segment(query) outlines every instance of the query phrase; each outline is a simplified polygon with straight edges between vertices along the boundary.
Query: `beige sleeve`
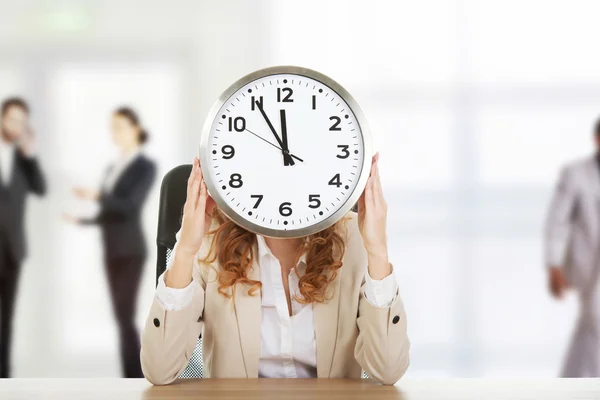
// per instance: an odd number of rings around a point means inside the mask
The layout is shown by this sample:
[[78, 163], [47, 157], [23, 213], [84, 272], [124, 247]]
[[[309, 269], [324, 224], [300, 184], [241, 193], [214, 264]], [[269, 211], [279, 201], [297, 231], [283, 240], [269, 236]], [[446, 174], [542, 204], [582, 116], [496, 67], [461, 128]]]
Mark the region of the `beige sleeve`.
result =
[[195, 260], [192, 274], [194, 289], [193, 299], [189, 305], [181, 310], [173, 311], [166, 310], [155, 296], [141, 336], [141, 352], [140, 356], [142, 369], [145, 377], [152, 383], [156, 385], [163, 385], [171, 383], [178, 378], [188, 364], [202, 330], [202, 321], [204, 306], [206, 281], [201, 272], [201, 266], [197, 260], [202, 251], [201, 249]]
[[[363, 278], [360, 290], [359, 307], [357, 321], [359, 332], [354, 353], [355, 358], [363, 370], [367, 372], [370, 377], [384, 384], [393, 385], [402, 377], [408, 368], [410, 343], [408, 337], [406, 315], [401, 297], [399, 292], [389, 307], [377, 307], [370, 303], [365, 295], [366, 278]], [[360, 274], [364, 277], [368, 270], [368, 258], [358, 226], [357, 216], [352, 215], [348, 223], [347, 252], [353, 263], [360, 268]]]
[[409, 365], [409, 355], [410, 343], [408, 338], [406, 316], [401, 298], [399, 294], [389, 308], [379, 308], [372, 305], [364, 296], [364, 284], [360, 296], [357, 323], [359, 331], [354, 354], [357, 361], [370, 377], [384, 384], [393, 385], [403, 376]]

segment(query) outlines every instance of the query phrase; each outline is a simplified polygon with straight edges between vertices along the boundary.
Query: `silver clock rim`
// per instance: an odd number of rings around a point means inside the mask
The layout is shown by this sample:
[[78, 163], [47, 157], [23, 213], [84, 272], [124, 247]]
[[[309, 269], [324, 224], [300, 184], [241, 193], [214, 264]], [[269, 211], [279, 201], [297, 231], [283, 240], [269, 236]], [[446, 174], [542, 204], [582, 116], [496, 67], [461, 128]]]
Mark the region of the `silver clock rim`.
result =
[[[265, 236], [279, 238], [293, 238], [304, 237], [323, 230], [333, 225], [346, 215], [358, 200], [364, 189], [370, 173], [370, 163], [373, 155], [372, 151], [371, 134], [365, 116], [353, 96], [338, 83], [324, 74], [307, 68], [295, 66], [276, 66], [255, 71], [241, 78], [235, 82], [224, 91], [213, 105], [206, 118], [202, 131], [200, 140], [199, 157], [201, 165], [208, 165], [208, 143], [211, 127], [216, 116], [223, 104], [237, 91], [252, 81], [271, 75], [286, 74], [295, 74], [305, 76], [321, 82], [333, 90], [349, 105], [359, 124], [362, 134], [364, 157], [360, 176], [352, 194], [338, 210], [316, 224], [301, 228], [289, 230], [284, 230], [268, 228], [256, 224], [240, 215], [231, 208], [224, 198], [219, 195], [216, 183], [209, 174], [204, 175], [205, 182], [209, 193], [212, 197], [217, 205], [229, 219], [251, 232]], [[217, 196], [211, 195], [216, 192]]]

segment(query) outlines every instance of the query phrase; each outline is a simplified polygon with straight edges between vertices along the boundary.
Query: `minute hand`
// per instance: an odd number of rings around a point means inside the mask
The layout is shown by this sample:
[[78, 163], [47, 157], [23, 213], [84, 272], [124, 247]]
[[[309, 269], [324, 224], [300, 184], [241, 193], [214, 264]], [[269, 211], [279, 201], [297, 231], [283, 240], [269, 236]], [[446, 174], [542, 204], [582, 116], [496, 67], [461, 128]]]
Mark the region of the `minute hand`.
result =
[[261, 103], [259, 101], [255, 101], [256, 106], [259, 110], [267, 123], [270, 129], [280, 146], [282, 150], [282, 152], [284, 159], [284, 165], [288, 165], [290, 160], [291, 160], [292, 165], [294, 163], [292, 158], [284, 150], [283, 142], [282, 141], [276, 132], [275, 129], [270, 121], [263, 108], [262, 107]]

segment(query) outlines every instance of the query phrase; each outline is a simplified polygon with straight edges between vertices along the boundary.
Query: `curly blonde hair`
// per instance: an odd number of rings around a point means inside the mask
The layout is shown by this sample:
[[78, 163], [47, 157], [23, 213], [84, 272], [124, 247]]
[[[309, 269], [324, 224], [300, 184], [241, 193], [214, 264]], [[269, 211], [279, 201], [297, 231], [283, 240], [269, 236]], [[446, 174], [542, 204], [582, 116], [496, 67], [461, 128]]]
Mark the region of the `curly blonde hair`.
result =
[[[258, 293], [262, 285], [260, 281], [248, 279], [248, 271], [252, 266], [255, 255], [253, 249], [257, 242], [256, 235], [234, 223], [215, 206], [213, 217], [219, 225], [208, 233], [212, 238], [210, 249], [202, 261], [210, 265], [217, 259], [220, 265], [220, 271], [218, 271], [219, 293], [227, 297], [231, 297], [228, 288], [234, 291], [237, 283], [249, 285], [248, 294], [253, 295]], [[299, 278], [299, 287], [300, 297], [296, 297], [297, 301], [304, 303], [323, 302], [327, 299], [325, 295], [328, 285], [337, 277], [337, 271], [342, 265], [342, 260], [345, 249], [344, 239], [340, 233], [340, 227], [345, 218], [330, 227], [307, 237], [303, 244], [298, 250], [295, 260], [297, 264], [302, 254], [306, 253], [306, 273]]]

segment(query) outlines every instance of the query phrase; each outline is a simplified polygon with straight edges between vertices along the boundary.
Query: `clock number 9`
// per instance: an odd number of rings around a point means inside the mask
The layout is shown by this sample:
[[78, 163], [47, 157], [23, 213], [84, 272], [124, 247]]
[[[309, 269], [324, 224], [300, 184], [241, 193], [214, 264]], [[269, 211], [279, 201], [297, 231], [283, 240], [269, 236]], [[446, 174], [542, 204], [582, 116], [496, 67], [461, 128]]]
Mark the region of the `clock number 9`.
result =
[[221, 150], [223, 154], [223, 159], [230, 159], [234, 157], [235, 153], [234, 147], [230, 145], [224, 145]]
[[291, 215], [292, 214], [291, 203], [289, 202], [285, 202], [281, 204], [279, 208], [279, 212], [282, 216], [287, 217]]
[[242, 187], [243, 184], [241, 174], [237, 173], [233, 173], [230, 177], [229, 186], [231, 186], [233, 188], [238, 188]]
[[341, 118], [340, 118], [336, 116], [332, 116], [328, 119], [331, 121], [335, 121], [331, 127], [330, 126], [329, 131], [341, 131], [341, 129], [339, 126], [341, 122]]
[[337, 158], [344, 159], [348, 158], [350, 154], [348, 145], [337, 145], [338, 148], [342, 149], [342, 153], [344, 154], [339, 155], [341, 154], [336, 155]]
[[229, 131], [233, 131], [234, 130], [238, 132], [243, 132], [246, 128], [246, 122], [244, 118], [242, 117], [236, 117], [235, 119], [229, 116], [228, 121], [228, 125]]
[[309, 208], [311, 208], [315, 209], [320, 207], [321, 203], [320, 198], [319, 200], [320, 195], [318, 194], [310, 194], [309, 197]]

